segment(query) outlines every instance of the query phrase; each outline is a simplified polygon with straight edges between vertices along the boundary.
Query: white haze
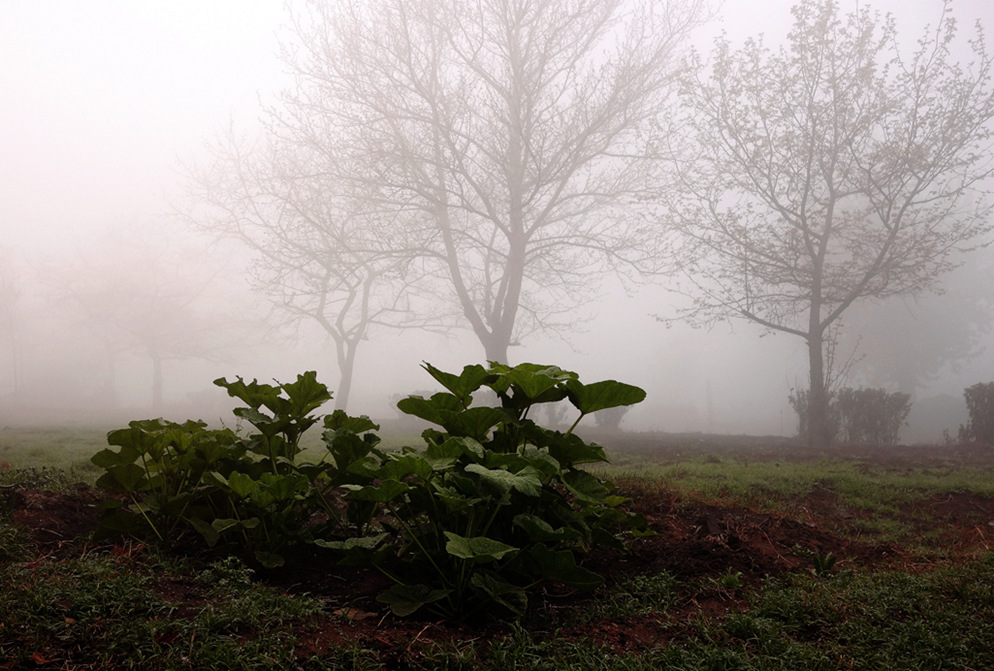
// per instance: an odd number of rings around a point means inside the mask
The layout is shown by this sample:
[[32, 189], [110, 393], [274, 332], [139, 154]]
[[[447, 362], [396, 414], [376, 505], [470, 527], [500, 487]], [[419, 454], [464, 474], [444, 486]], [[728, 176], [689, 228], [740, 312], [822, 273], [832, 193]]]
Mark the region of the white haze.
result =
[[[60, 309], [48, 292], [53, 276], [77, 263], [85, 274], [113, 268], [122, 251], [114, 231], [137, 228], [145, 240], [176, 241], [187, 236], [164, 214], [178, 190], [177, 160], [196, 160], [202, 143], [229, 124], [250, 132], [261, 108], [286, 82], [275, 53], [284, 12], [282, 0], [90, 0], [4, 0], [0, 8], [0, 251], [10, 257], [23, 294], [19, 302], [21, 391], [31, 392], [20, 405], [2, 402], [14, 387], [9, 358], [0, 350], [0, 425], [37, 420], [42, 404], [54, 418], [96, 418], [101, 410], [73, 399], [93, 394], [93, 380], [103, 374], [99, 352], [79, 324], [57, 319]], [[786, 401], [789, 388], [806, 384], [806, 353], [802, 340], [782, 335], [760, 337], [759, 329], [741, 322], [705, 332], [661, 324], [653, 314], [672, 315], [676, 298], [657, 287], [646, 287], [634, 297], [607, 280], [601, 301], [589, 307], [582, 331], [562, 340], [536, 338], [511, 351], [512, 360], [550, 362], [578, 371], [586, 381], [609, 377], [640, 385], [649, 392], [646, 402], [631, 412], [625, 425], [634, 429], [792, 435], [796, 420]], [[336, 374], [331, 346], [315, 329], [303, 324], [296, 340], [250, 331], [226, 330], [229, 348], [209, 361], [170, 361], [164, 369], [165, 407], [210, 418], [218, 411], [209, 381], [218, 375], [286, 379], [303, 370], [315, 368], [333, 388]], [[445, 337], [414, 333], [378, 333], [360, 349], [351, 411], [390, 417], [389, 396], [432, 386], [417, 364], [424, 359], [449, 370], [482, 359], [482, 349], [468, 330]], [[220, 300], [214, 313], [241, 305], [228, 321], [261, 321], [260, 298], [251, 296], [237, 272], [245, 263], [230, 247], [207, 251], [197, 242], [198, 267], [180, 275], [203, 279], [222, 269], [207, 292]], [[727, 0], [721, 19], [698, 34], [699, 47], [707, 51], [712, 36], [723, 29], [734, 42], [763, 31], [772, 43], [791, 27], [790, 1], [780, 0], [758, 4], [751, 0]], [[113, 373], [118, 395], [114, 418], [147, 416], [151, 412], [150, 363], [142, 351], [121, 356]], [[964, 386], [994, 378], [994, 355], [989, 348], [956, 371], [947, 369], [918, 396], [961, 395]], [[882, 0], [869, 5], [896, 13], [901, 40], [912, 45], [925, 22], [938, 22], [942, 0]], [[979, 17], [994, 31], [987, 0], [958, 1], [954, 9], [965, 33]], [[917, 437], [936, 441], [938, 433], [933, 427]], [[851, 10], [857, 3], [843, 0], [842, 8]]]

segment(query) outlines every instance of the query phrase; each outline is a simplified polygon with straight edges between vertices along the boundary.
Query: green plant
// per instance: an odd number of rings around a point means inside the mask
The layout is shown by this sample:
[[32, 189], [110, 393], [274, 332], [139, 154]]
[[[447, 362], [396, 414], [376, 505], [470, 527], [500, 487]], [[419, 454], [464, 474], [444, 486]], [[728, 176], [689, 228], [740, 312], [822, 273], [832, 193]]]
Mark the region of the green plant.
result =
[[830, 575], [837, 561], [837, 557], [830, 552], [825, 554], [815, 553], [812, 556], [813, 571], [816, 576], [826, 577]]
[[846, 387], [836, 392], [835, 401], [839, 414], [844, 441], [850, 443], [869, 443], [888, 446], [897, 444], [901, 428], [905, 423], [911, 408], [910, 395], [899, 392], [890, 393], [882, 388], [855, 388]]
[[[349, 471], [365, 476], [372, 484], [345, 484], [347, 502], [374, 502], [387, 513], [379, 533], [317, 544], [342, 552], [342, 562], [374, 565], [396, 583], [378, 597], [398, 615], [408, 615], [423, 607], [447, 617], [465, 617], [496, 603], [517, 616], [526, 611], [528, 590], [546, 579], [581, 590], [593, 590], [603, 579], [578, 564], [577, 557], [597, 543], [621, 547], [614, 525], [625, 520], [635, 529], [645, 525], [615, 508], [625, 499], [611, 495], [612, 485], [579, 468], [582, 464], [606, 461], [602, 447], [582, 441], [573, 431], [585, 416], [605, 409], [637, 403], [646, 396], [642, 389], [610, 380], [586, 385], [579, 382], [577, 374], [552, 366], [524, 364], [513, 367], [500, 364], [466, 366], [459, 375], [446, 373], [426, 363], [423, 368], [447, 390], [428, 397], [414, 396], [399, 401], [399, 410], [442, 427], [424, 431], [425, 449], [405, 448], [384, 458], [355, 461]], [[542, 428], [528, 417], [537, 406], [567, 399], [580, 414], [566, 433]], [[485, 387], [498, 396], [500, 406], [474, 405], [474, 394]]]
[[959, 439], [964, 442], [970, 441], [990, 444], [994, 444], [994, 382], [988, 383], [978, 383], [964, 390], [964, 394], [969, 415], [968, 424], [959, 428]]
[[[257, 431], [244, 437], [229, 429], [208, 429], [205, 423], [191, 420], [181, 424], [160, 419], [132, 421], [127, 428], [108, 433], [108, 444], [119, 449], [106, 449], [93, 456], [92, 462], [106, 470], [96, 485], [125, 498], [110, 498], [103, 503], [107, 511], [97, 535], [123, 534], [152, 537], [173, 544], [193, 530], [211, 547], [232, 548], [268, 568], [281, 565], [288, 547], [347, 525], [326, 492], [340, 481], [351, 481], [351, 476], [341, 477], [338, 466], [347, 466], [356, 455], [367, 456], [376, 441], [356, 435], [375, 427], [367, 418], [351, 418], [338, 411], [325, 419], [327, 447], [335, 462], [309, 463], [299, 459], [301, 435], [321, 419], [311, 414], [332, 396], [325, 385], [318, 383], [314, 371], [299, 375], [295, 382], [275, 385], [219, 379], [214, 382], [247, 404], [234, 410], [235, 415], [249, 422]], [[312, 525], [315, 512], [323, 512], [327, 522]]]

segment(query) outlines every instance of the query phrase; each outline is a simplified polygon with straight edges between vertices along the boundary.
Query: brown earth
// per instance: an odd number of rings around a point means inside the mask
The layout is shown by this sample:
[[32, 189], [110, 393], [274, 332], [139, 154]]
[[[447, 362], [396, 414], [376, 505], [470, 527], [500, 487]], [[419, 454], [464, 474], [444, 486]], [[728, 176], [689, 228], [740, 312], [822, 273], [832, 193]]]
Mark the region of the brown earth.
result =
[[[585, 566], [607, 577], [607, 588], [633, 576], [668, 572], [679, 579], [676, 604], [653, 616], [600, 618], [567, 627], [560, 636], [590, 640], [621, 649], [636, 649], [654, 645], [678, 635], [700, 615], [719, 617], [745, 609], [747, 588], [759, 586], [766, 578], [811, 569], [813, 555], [833, 555], [841, 566], [919, 570], [929, 567], [926, 557], [895, 545], [862, 538], [856, 541], [850, 525], [866, 513], [843, 508], [836, 493], [819, 487], [791, 505], [792, 514], [714, 505], [683, 497], [638, 481], [619, 482], [620, 493], [630, 498], [629, 509], [645, 515], [655, 536], [631, 540], [629, 553], [596, 551], [585, 559]], [[326, 613], [298, 626], [297, 652], [303, 659], [349, 642], [380, 651], [386, 664], [399, 667], [404, 659], [424, 659], [433, 643], [484, 641], [507, 634], [509, 627], [499, 622], [460, 624], [391, 616], [374, 598], [387, 584], [376, 571], [339, 567], [320, 555], [303, 556], [275, 574], [258, 576], [275, 588], [290, 593], [306, 593], [324, 603]], [[994, 471], [994, 449], [930, 448], [847, 448], [846, 453], [811, 454], [784, 440], [753, 447], [735, 436], [706, 443], [696, 437], [676, 437], [661, 445], [657, 439], [652, 461], [678, 460], [703, 453], [751, 461], [838, 458], [902, 469], [924, 466], [965, 465]], [[30, 532], [40, 557], [60, 558], [107, 550], [123, 563], [140, 562], [147, 550], [140, 544], [95, 545], [87, 538], [98, 522], [100, 492], [79, 484], [70, 495], [28, 490], [14, 493], [12, 520]], [[932, 533], [928, 542], [966, 557], [990, 550], [994, 539], [994, 499], [967, 493], [956, 493], [906, 505], [899, 513], [902, 522]], [[170, 578], [157, 582], [159, 593], [176, 606], [175, 613], [193, 612], [207, 601], [207, 588], [192, 579]], [[538, 597], [538, 611], [559, 612], [583, 607], [588, 597], [549, 585]], [[628, 454], [648, 453], [649, 443], [636, 436], [625, 440]]]

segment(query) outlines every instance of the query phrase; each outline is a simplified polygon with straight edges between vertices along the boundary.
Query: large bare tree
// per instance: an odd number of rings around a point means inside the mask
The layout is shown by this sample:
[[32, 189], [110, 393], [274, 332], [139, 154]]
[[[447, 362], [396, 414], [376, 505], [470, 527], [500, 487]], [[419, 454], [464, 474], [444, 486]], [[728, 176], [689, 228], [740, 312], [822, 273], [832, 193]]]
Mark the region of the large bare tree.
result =
[[674, 86], [677, 50], [690, 30], [705, 18], [704, 0], [311, 0], [293, 22], [293, 39], [284, 43], [285, 57], [296, 82], [270, 117], [270, 129], [284, 141], [330, 153], [324, 165], [353, 190], [365, 194], [371, 207], [418, 238], [399, 237], [416, 250], [435, 282], [418, 288], [441, 296], [480, 341], [489, 360], [508, 361], [508, 348], [533, 330], [554, 331], [577, 323], [576, 308], [591, 297], [603, 272], [631, 270], [647, 259], [646, 229], [626, 210], [633, 198], [646, 192], [647, 145], [640, 140]]
[[844, 16], [833, 0], [805, 0], [792, 9], [796, 21], [784, 47], [772, 52], [757, 38], [736, 50], [724, 39], [717, 40], [708, 74], [688, 77], [682, 93], [687, 106], [685, 160], [679, 167], [679, 189], [671, 193], [674, 216], [669, 219], [680, 235], [671, 251], [688, 278], [695, 301], [687, 316], [700, 322], [739, 317], [807, 340], [810, 368], [809, 443], [820, 446], [829, 442], [824, 351], [828, 330], [855, 301], [926, 291], [956, 263], [954, 252], [979, 241], [991, 229], [990, 208], [977, 194], [992, 173], [991, 131], [994, 103], [990, 85], [991, 65], [979, 28], [970, 45], [972, 61], [961, 64], [955, 60], [956, 28], [948, 3], [938, 26], [927, 30], [912, 52], [898, 46], [894, 20], [864, 8]]

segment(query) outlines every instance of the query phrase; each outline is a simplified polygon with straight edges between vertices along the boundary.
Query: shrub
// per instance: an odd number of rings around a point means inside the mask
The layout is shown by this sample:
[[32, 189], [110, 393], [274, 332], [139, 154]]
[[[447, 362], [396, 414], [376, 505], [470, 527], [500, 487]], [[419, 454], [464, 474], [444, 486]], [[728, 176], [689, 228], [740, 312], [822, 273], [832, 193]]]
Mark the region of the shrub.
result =
[[[646, 394], [641, 389], [610, 380], [584, 386], [574, 373], [551, 366], [524, 364], [512, 368], [501, 364], [466, 366], [460, 375], [448, 374], [425, 363], [425, 368], [447, 391], [427, 397], [413, 396], [400, 401], [399, 409], [441, 427], [424, 431], [425, 449], [406, 448], [381, 460], [356, 465], [356, 470], [377, 484], [350, 487], [345, 500], [379, 502], [387, 515], [380, 533], [340, 541], [316, 543], [341, 553], [343, 563], [376, 566], [396, 583], [379, 597], [401, 616], [425, 607], [445, 617], [464, 618], [496, 604], [517, 616], [527, 608], [529, 590], [548, 579], [582, 590], [592, 590], [602, 583], [601, 577], [577, 564], [577, 556], [598, 543], [621, 547], [612, 529], [618, 522], [627, 521], [633, 529], [644, 529], [644, 519], [631, 518], [615, 508], [625, 500], [611, 494], [612, 486], [578, 467], [582, 464], [606, 461], [602, 447], [582, 441], [572, 430], [588, 414], [641, 401]], [[528, 417], [539, 405], [568, 400], [580, 414], [566, 433], [544, 429]], [[500, 407], [474, 405], [474, 391], [488, 387], [500, 401]]]
[[855, 388], [845, 387], [834, 396], [842, 431], [843, 440], [848, 443], [868, 443], [889, 446], [897, 444], [901, 428], [905, 423], [911, 408], [910, 395], [899, 392], [890, 393], [882, 388]]
[[[294, 544], [330, 534], [333, 527], [346, 528], [348, 523], [327, 497], [328, 488], [356, 480], [344, 471], [352, 460], [365, 457], [375, 446], [377, 438], [356, 435], [378, 427], [366, 418], [351, 418], [339, 411], [325, 418], [325, 442], [334, 462], [314, 464], [299, 461], [300, 437], [320, 419], [311, 414], [332, 397], [313, 372], [306, 372], [293, 383], [272, 385], [219, 379], [214, 382], [248, 405], [233, 412], [258, 430], [244, 437], [228, 429], [208, 429], [205, 423], [191, 420], [181, 424], [158, 419], [131, 421], [128, 428], [109, 432], [108, 444], [119, 449], [105, 449], [93, 456], [92, 462], [106, 470], [96, 485], [120, 497], [110, 498], [102, 504], [107, 511], [97, 531], [98, 537], [120, 534], [151, 538], [173, 545], [191, 533], [199, 534], [208, 546], [236, 552], [266, 567], [282, 565], [285, 551]], [[319, 510], [328, 520], [321, 525], [310, 524]]]
[[[846, 387], [829, 394], [829, 405], [828, 420], [834, 437], [841, 435], [841, 441], [848, 443], [868, 443], [892, 446], [898, 442], [901, 427], [905, 424], [911, 407], [909, 395], [898, 392], [890, 393], [881, 388], [856, 388]], [[799, 417], [799, 434], [803, 439], [807, 434], [808, 390], [792, 390], [788, 400]]]
[[[210, 430], [201, 422], [135, 421], [107, 436], [111, 447], [95, 455], [92, 462], [106, 469], [97, 484], [118, 496], [107, 499], [99, 533], [154, 537], [168, 544], [199, 535], [208, 546], [245, 557], [267, 567], [280, 566], [291, 547], [307, 542], [333, 550], [344, 564], [375, 566], [395, 583], [379, 597], [401, 616], [425, 607], [445, 617], [466, 617], [496, 604], [515, 616], [527, 608], [529, 591], [546, 579], [587, 591], [601, 584], [601, 577], [582, 567], [576, 559], [595, 545], [622, 546], [617, 524], [625, 522], [634, 533], [645, 532], [645, 518], [628, 515], [616, 508], [625, 500], [611, 494], [612, 485], [579, 468], [582, 464], [606, 461], [602, 447], [582, 441], [572, 430], [589, 414], [640, 402], [646, 394], [642, 389], [610, 380], [584, 385], [574, 373], [551, 366], [524, 364], [513, 367], [495, 364], [466, 366], [459, 376], [423, 366], [447, 391], [402, 399], [398, 404], [403, 412], [439, 426], [423, 431], [424, 446], [388, 453], [378, 450], [377, 426], [366, 417], [354, 418], [339, 410], [325, 417], [323, 438], [328, 454], [316, 464], [299, 460], [301, 434], [320, 419], [311, 414], [332, 396], [310, 371], [290, 384], [267, 385], [220, 379], [214, 382], [248, 405], [234, 411], [258, 431], [243, 437], [228, 429]], [[542, 428], [528, 416], [539, 406], [567, 400], [579, 414], [565, 433]], [[479, 405], [481, 399], [499, 399], [499, 406]]]
[[[788, 400], [798, 417], [798, 436], [803, 440], [807, 440], [808, 434], [808, 422], [809, 390], [808, 389], [791, 390]], [[839, 425], [838, 408], [832, 392], [828, 393], [829, 404], [827, 422], [832, 440], [837, 435]]]
[[964, 394], [969, 415], [967, 426], [960, 426], [959, 433], [960, 440], [964, 442], [976, 442], [988, 444], [994, 444], [994, 382], [979, 383], [965, 389]]

